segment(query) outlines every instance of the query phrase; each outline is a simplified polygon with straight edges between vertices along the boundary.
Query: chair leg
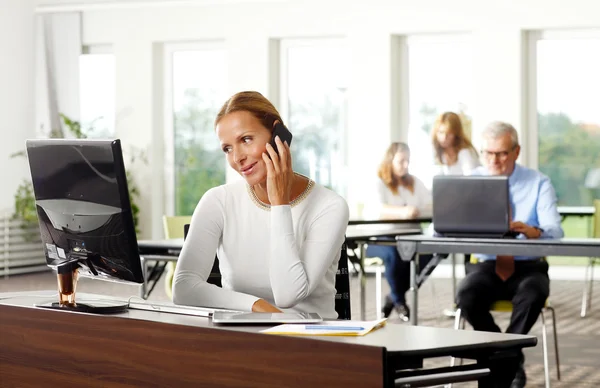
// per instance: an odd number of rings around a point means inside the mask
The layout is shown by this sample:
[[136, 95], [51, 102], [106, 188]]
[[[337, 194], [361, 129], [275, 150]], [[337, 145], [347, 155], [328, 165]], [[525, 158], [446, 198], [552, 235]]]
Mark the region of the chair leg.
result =
[[[454, 329], [457, 330], [463, 330], [465, 327], [465, 321], [462, 317], [461, 310], [460, 308], [457, 308], [455, 314], [455, 318]], [[451, 356], [451, 360], [450, 365], [451, 367], [455, 366], [456, 358]], [[446, 387], [444, 388], [452, 388], [452, 384], [448, 384], [444, 386]], [[463, 365], [463, 360], [462, 357], [459, 361], [459, 365]]]
[[593, 271], [594, 259], [590, 258], [585, 270], [582, 297], [581, 311], [580, 315], [583, 319], [586, 316], [588, 308], [590, 304], [591, 291], [593, 280]]
[[593, 291], [594, 275], [594, 268], [597, 258], [594, 258], [591, 263], [590, 274], [589, 286], [588, 297], [588, 310], [591, 310], [592, 302]]
[[144, 258], [144, 257], [140, 256], [141, 268], [142, 268], [143, 278], [144, 279], [141, 285], [140, 284], [139, 292], [140, 298], [145, 299], [146, 299], [147, 273], [147, 263]]
[[543, 355], [544, 367], [545, 387], [550, 388], [550, 379], [549, 374], [548, 355], [547, 337], [546, 328], [546, 323], [544, 311], [542, 310], [541, 314], [542, 322], [542, 333]]
[[559, 354], [558, 341], [556, 323], [556, 319], [555, 310], [552, 306], [547, 306], [546, 309], [548, 309], [551, 313], [552, 317], [553, 333], [554, 344], [555, 350], [556, 368], [557, 374], [557, 380], [561, 380], [560, 373], [560, 367]]
[[382, 317], [382, 271], [383, 265], [377, 265], [376, 268], [376, 282], [375, 286], [376, 308], [376, 315], [377, 319], [381, 319]]
[[[463, 330], [465, 327], [465, 321], [462, 317], [461, 310], [460, 308], [457, 308], [455, 316], [454, 330]], [[454, 366], [456, 361], [456, 357], [451, 357], [451, 361], [450, 366]], [[458, 365], [462, 365], [463, 360], [461, 358]]]

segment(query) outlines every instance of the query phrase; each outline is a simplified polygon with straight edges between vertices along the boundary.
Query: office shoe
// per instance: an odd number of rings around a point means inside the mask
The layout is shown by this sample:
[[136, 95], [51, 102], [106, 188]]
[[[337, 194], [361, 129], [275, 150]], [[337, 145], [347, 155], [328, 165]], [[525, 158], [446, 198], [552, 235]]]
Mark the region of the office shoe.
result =
[[405, 322], [408, 322], [410, 318], [410, 310], [406, 304], [396, 304], [394, 307], [399, 319]]
[[527, 380], [523, 362], [521, 363], [511, 384], [510, 388], [524, 388], [526, 385]]
[[390, 296], [386, 295], [384, 306], [382, 308], [382, 312], [385, 318], [391, 317], [393, 311], [395, 311], [399, 319], [405, 322], [409, 321], [410, 314], [410, 310], [405, 303], [394, 304]]
[[387, 295], [385, 299], [385, 302], [383, 307], [382, 308], [382, 312], [385, 318], [388, 318], [394, 308], [394, 304], [389, 295]]

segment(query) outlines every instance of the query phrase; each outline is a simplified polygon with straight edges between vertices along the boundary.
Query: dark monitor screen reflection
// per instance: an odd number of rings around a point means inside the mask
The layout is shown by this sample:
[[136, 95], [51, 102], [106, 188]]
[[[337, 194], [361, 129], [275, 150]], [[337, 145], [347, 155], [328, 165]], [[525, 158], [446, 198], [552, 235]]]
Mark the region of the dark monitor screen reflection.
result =
[[120, 140], [43, 139], [39, 140], [28, 140], [26, 144], [43, 247], [48, 266], [56, 270], [59, 290], [59, 301], [43, 306], [99, 313], [114, 313], [126, 309], [126, 302], [96, 302], [75, 301], [76, 282], [79, 276], [128, 283], [143, 283], [143, 277], [130, 202]]

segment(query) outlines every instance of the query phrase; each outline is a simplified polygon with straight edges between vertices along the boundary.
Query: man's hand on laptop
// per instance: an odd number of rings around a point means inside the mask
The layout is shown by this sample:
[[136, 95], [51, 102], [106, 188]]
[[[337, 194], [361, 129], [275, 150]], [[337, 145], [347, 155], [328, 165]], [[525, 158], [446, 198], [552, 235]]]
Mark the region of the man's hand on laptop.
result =
[[540, 238], [542, 233], [540, 229], [531, 226], [519, 221], [509, 223], [511, 231], [513, 231], [524, 234], [528, 239], [535, 239]]

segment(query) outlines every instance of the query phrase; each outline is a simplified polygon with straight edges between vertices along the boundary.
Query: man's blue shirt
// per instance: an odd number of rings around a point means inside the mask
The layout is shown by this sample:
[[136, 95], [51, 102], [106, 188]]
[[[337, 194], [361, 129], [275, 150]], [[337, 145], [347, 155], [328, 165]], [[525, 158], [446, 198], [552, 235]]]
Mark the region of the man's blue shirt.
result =
[[[516, 164], [513, 172], [509, 177], [509, 194], [512, 211], [512, 221], [520, 221], [530, 226], [539, 228], [543, 230], [541, 239], [561, 239], [564, 235], [561, 225], [561, 218], [557, 209], [557, 199], [555, 191], [549, 178], [545, 175], [535, 170]], [[490, 175], [486, 167], [478, 167], [472, 171], [472, 175]], [[496, 255], [475, 255], [480, 261], [495, 260]], [[515, 256], [515, 260], [532, 260], [540, 257], [522, 256]], [[518, 238], [527, 238], [521, 233]]]

